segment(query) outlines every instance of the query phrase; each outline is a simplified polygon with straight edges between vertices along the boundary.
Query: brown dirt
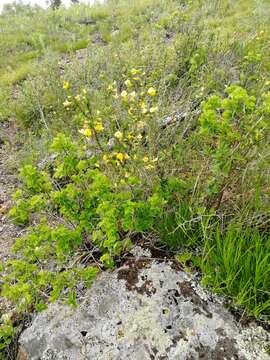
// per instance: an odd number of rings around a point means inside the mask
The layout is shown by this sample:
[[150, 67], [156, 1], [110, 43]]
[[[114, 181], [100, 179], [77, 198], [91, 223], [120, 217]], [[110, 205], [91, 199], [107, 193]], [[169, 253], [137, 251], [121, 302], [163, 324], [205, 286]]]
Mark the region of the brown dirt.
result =
[[[11, 248], [16, 238], [21, 235], [22, 230], [11, 222], [8, 216], [8, 212], [12, 205], [11, 195], [16, 187], [16, 171], [12, 170], [12, 158], [16, 149], [14, 143], [15, 142], [16, 128], [10, 123], [0, 123], [0, 262], [4, 263], [12, 257], [11, 252]], [[13, 311], [13, 307], [7, 300], [0, 297], [0, 317], [4, 313]], [[0, 278], [1, 280], [1, 273]]]
[[11, 169], [11, 158], [13, 149], [13, 141], [16, 129], [9, 123], [0, 124], [0, 260], [5, 261], [8, 257], [10, 253], [10, 249], [15, 240], [20, 234], [20, 229], [13, 224], [11, 222], [8, 217], [8, 212], [12, 205], [11, 195], [14, 190], [16, 186], [16, 175]]

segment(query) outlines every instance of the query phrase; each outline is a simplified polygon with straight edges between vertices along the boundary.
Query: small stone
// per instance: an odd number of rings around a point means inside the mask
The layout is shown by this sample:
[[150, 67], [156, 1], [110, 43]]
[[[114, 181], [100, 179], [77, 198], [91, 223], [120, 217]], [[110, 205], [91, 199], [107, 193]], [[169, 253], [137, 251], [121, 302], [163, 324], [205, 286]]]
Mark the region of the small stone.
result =
[[134, 246], [130, 251], [130, 252], [133, 256], [137, 258], [144, 257], [151, 257], [151, 255], [152, 255], [150, 250], [148, 249], [144, 249], [140, 246]]

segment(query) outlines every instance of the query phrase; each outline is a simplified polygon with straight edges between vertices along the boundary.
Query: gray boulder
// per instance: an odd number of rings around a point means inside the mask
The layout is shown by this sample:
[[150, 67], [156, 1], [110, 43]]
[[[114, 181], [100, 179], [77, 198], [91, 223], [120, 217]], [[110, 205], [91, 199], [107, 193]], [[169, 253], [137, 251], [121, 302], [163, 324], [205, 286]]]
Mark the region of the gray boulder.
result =
[[192, 360], [202, 359], [209, 360], [236, 359], [241, 360], [270, 359], [264, 349], [270, 336], [261, 328], [256, 325], [242, 328], [222, 305], [199, 286], [192, 276], [182, 271], [173, 262], [152, 262], [146, 259], [131, 261], [121, 268], [110, 273], [102, 273], [86, 295], [79, 307], [75, 309], [57, 304], [50, 305], [49, 309], [37, 315], [31, 327], [24, 331], [20, 339], [20, 347], [19, 360], [145, 360]]

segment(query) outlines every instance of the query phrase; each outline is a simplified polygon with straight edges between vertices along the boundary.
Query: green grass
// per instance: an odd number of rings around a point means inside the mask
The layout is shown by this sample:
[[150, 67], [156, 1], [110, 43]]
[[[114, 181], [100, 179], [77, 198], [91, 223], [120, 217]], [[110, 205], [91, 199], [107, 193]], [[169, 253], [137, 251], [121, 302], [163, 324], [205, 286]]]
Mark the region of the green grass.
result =
[[[192, 1], [166, 0], [109, 0], [106, 4], [93, 6], [77, 5], [68, 9], [50, 10], [23, 8], [17, 13], [5, 13], [0, 18], [0, 74], [0, 121], [15, 119], [20, 129], [18, 140], [24, 143], [17, 157], [14, 168], [31, 163], [35, 165], [47, 158], [51, 141], [60, 132], [65, 134], [69, 140], [77, 140], [84, 121], [101, 121], [105, 129], [100, 138], [101, 148], [95, 154], [96, 166], [117, 185], [111, 193], [125, 203], [127, 177], [140, 179], [130, 184], [133, 200], [139, 203], [134, 220], [135, 232], [156, 233], [169, 253], [187, 252], [179, 259], [194, 259], [194, 252], [199, 256], [195, 263], [201, 267], [204, 284], [221, 294], [225, 295], [246, 314], [269, 321], [270, 239], [268, 235], [270, 219], [270, 178], [269, 174], [270, 58], [269, 52], [270, 34], [270, 10], [267, 0], [198, 0]], [[111, 155], [107, 142], [120, 129], [125, 135], [134, 128], [138, 120], [146, 123], [145, 142], [117, 142], [115, 151], [132, 152], [131, 160], [112, 169], [104, 166], [102, 155]], [[146, 92], [150, 86], [157, 90], [157, 96], [153, 101], [159, 110], [150, 118], [143, 118], [142, 114], [132, 117], [132, 107], [137, 107], [132, 101], [122, 104], [120, 100], [122, 90], [132, 91], [125, 85], [126, 78], [134, 81], [133, 90]], [[142, 203], [153, 193], [159, 195], [162, 201], [154, 206], [155, 222], [139, 227], [144, 209]], [[76, 105], [75, 96], [86, 91], [92, 114], [86, 114]], [[120, 220], [115, 224], [123, 248], [128, 242]], [[148, 172], [143, 162], [144, 156], [156, 159], [154, 170]], [[68, 183], [76, 187], [73, 176], [57, 183], [64, 194]], [[141, 84], [137, 86], [131, 75], [134, 68], [140, 70]], [[170, 115], [176, 118], [168, 127], [160, 126], [160, 121]], [[89, 143], [82, 145], [77, 143], [79, 161]], [[46, 171], [50, 177], [55, 165], [48, 160]], [[62, 104], [70, 99], [74, 104], [67, 110]], [[113, 216], [107, 218], [104, 212], [105, 224], [113, 221]], [[64, 81], [71, 85], [68, 90], [63, 89]], [[134, 153], [141, 161], [139, 165], [134, 160]], [[115, 86], [118, 97], [109, 89]], [[94, 203], [92, 211], [99, 214]]]
[[270, 238], [267, 232], [262, 234], [255, 229], [245, 229], [231, 225], [223, 234], [218, 227], [211, 237], [206, 238], [202, 264], [203, 278], [203, 283], [207, 285], [211, 285], [216, 292], [229, 296], [232, 300], [249, 314], [266, 319], [270, 314]]

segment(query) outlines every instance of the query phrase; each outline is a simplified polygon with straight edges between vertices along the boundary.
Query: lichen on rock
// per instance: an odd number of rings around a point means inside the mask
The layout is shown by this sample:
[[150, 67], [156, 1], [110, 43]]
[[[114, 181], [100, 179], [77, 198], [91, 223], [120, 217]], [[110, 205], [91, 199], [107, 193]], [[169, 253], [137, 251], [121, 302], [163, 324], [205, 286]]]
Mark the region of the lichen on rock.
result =
[[21, 352], [26, 355], [28, 360], [79, 360], [83, 359], [100, 360], [143, 360], [162, 359], [177, 360], [216, 359], [265, 360], [270, 358], [263, 349], [269, 338], [268, 334], [260, 327], [248, 327], [244, 329], [238, 324], [234, 318], [220, 303], [213, 301], [209, 295], [198, 285], [192, 276], [178, 269], [169, 262], [152, 262], [144, 260], [133, 260], [114, 272], [101, 274], [95, 283], [86, 295], [84, 302], [76, 309], [57, 304], [51, 305], [48, 310], [38, 315], [33, 322], [32, 326], [25, 331], [20, 338]]

